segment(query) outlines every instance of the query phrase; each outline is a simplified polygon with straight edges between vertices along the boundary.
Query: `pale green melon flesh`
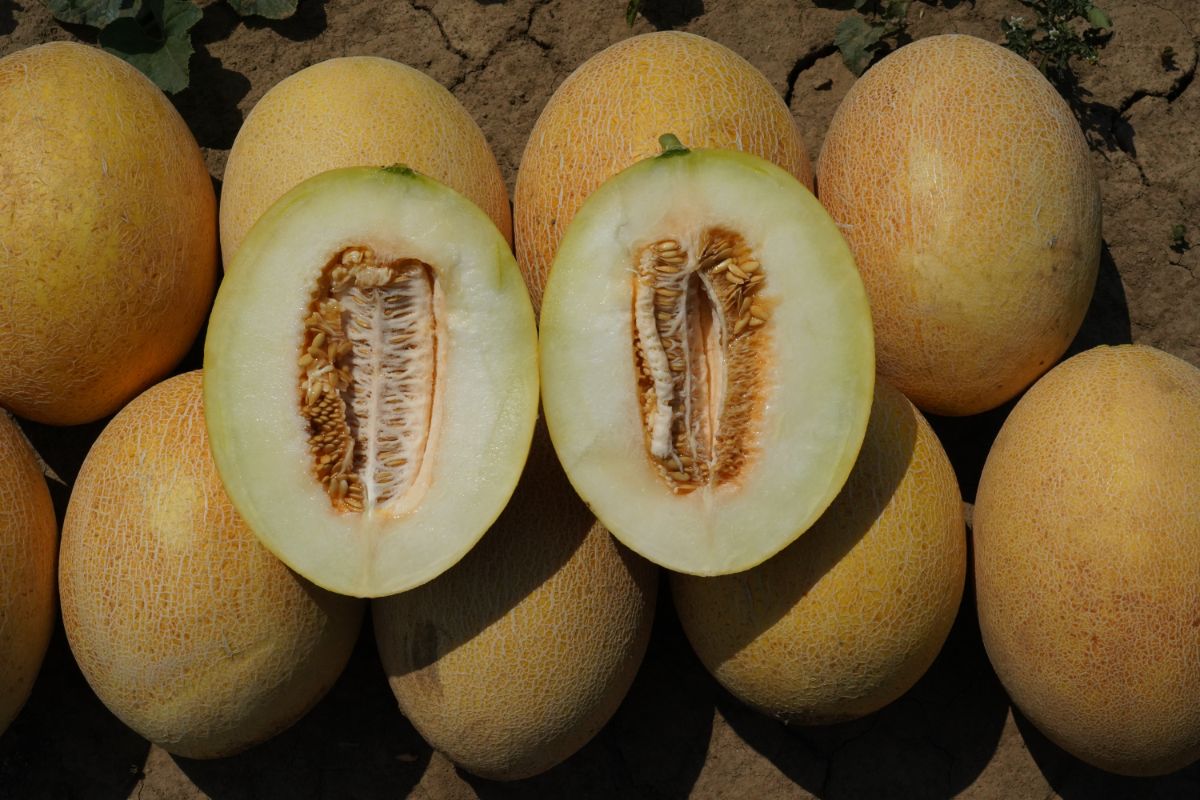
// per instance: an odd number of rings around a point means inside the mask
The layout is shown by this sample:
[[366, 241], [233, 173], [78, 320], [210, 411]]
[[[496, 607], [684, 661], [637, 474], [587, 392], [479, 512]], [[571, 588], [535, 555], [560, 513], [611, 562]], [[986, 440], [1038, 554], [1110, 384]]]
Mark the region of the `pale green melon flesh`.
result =
[[[848, 476], [865, 434], [874, 380], [874, 350], [867, 298], [849, 250], [835, 225], [808, 190], [783, 171], [756, 157], [729, 151], [695, 151], [649, 159], [621, 173], [593, 194], [572, 222], [553, 263], [541, 316], [542, 397], [554, 445], [573, 485], [607, 528], [636, 552], [669, 569], [697, 575], [725, 574], [750, 568], [774, 554], [803, 533], [832, 501]], [[735, 473], [686, 487], [671, 484], [652, 458], [656, 437], [643, 411], [646, 381], [639, 382], [635, 274], [648, 246], [674, 240], [697, 252], [709, 231], [728, 230], [740, 236], [765, 277], [756, 300], [771, 312], [756, 346], [761, 378], [752, 390], [753, 422], [739, 445], [744, 460]], [[746, 389], [732, 384], [721, 353], [708, 349], [714, 386], [709, 395], [726, 403], [746, 401]], [[708, 411], [709, 420], [722, 417], [717, 407]]]
[[[459, 560], [484, 533], [510, 499], [528, 452], [537, 406], [536, 333], [531, 305], [510, 249], [489, 219], [470, 202], [433, 180], [402, 169], [355, 168], [324, 173], [290, 191], [255, 224], [220, 289], [209, 324], [204, 360], [206, 416], [216, 463], [231, 500], [264, 544], [296, 571], [318, 585], [347, 595], [379, 597], [427, 582]], [[429, 398], [403, 402], [429, 416], [427, 441], [420, 448], [420, 477], [396, 497], [366, 503], [361, 513], [336, 502], [318, 479], [308, 420], [301, 414], [303, 369], [298, 363], [313, 336], [306, 328], [320, 277], [347, 248], [368, 248], [381, 262], [420, 261], [429, 269], [436, 323], [436, 363], [418, 372], [437, 377]], [[415, 382], [378, 371], [367, 382], [380, 388]], [[360, 369], [395, 370], [395, 361], [378, 366]]]

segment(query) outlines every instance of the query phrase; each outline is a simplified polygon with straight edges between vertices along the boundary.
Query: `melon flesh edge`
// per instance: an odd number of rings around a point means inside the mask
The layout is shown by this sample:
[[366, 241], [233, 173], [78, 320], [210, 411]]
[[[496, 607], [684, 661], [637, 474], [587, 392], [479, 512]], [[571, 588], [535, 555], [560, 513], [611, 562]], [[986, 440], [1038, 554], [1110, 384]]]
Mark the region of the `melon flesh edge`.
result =
[[[853, 259], [836, 226], [809, 192], [790, 175], [754, 157], [728, 151], [710, 151], [642, 162], [600, 188], [573, 220], [553, 265], [541, 319], [543, 402], [554, 445], [573, 485], [605, 525], [632, 550], [669, 569], [699, 575], [724, 574], [750, 568], [786, 546], [811, 525], [837, 494], [849, 473], [865, 434], [874, 380], [874, 352], [868, 304]], [[631, 272], [641, 247], [664, 237], [711, 226], [728, 227], [743, 236], [768, 276], [759, 296], [772, 305], [766, 394], [756, 451], [736, 483], [673, 496], [647, 455], [635, 370]]]
[[[350, 169], [328, 172], [295, 188], [257, 223], [244, 243], [214, 305], [205, 352], [206, 413], [216, 461], [231, 499], [264, 544], [293, 569], [326, 589], [359, 596], [384, 596], [424, 583], [456, 562], [474, 544], [501, 511], [516, 484], [531, 441], [537, 401], [536, 333], [529, 298], [507, 244], [484, 213], [452, 191], [423, 176], [394, 174], [377, 169]], [[313, 472], [305, 423], [299, 412], [297, 361], [313, 288], [327, 262], [345, 247], [368, 245], [383, 259], [412, 256], [432, 266], [445, 304], [438, 332], [440, 421], [425, 457], [433, 478], [420, 504], [399, 518], [370, 509], [362, 515], [335, 511]]]

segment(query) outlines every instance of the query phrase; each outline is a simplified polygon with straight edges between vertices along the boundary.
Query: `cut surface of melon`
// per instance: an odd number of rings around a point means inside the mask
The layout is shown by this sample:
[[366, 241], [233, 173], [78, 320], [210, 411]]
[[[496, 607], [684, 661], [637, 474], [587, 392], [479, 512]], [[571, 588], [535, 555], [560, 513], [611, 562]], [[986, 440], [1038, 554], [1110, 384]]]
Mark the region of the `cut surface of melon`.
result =
[[845, 241], [810, 192], [791, 176], [757, 157], [725, 150], [670, 150], [620, 173], [589, 198], [569, 228], [553, 264], [541, 317], [543, 404], [555, 448], [574, 486], [600, 519], [624, 543], [652, 561], [676, 571], [702, 575], [732, 573], [756, 565], [794, 540], [819, 516], [843, 485], [864, 437], [875, 376], [871, 324], [865, 293]]
[[357, 596], [384, 596], [423, 584], [456, 562], [475, 543], [501, 511], [514, 489], [529, 448], [537, 404], [536, 333], [529, 299], [507, 243], [484, 213], [452, 190], [404, 168], [353, 168], [323, 173], [286, 194], [251, 230], [217, 296], [205, 348], [206, 415], [216, 461], [230, 497], [264, 544], [295, 570], [322, 587]]

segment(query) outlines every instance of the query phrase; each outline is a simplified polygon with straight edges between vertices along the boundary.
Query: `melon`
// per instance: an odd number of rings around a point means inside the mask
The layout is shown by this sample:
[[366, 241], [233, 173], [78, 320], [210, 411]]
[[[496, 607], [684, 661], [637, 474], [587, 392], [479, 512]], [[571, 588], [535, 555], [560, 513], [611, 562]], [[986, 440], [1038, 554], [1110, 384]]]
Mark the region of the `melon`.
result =
[[663, 136], [664, 153], [626, 169], [597, 189], [574, 217], [555, 259], [542, 308], [540, 345], [544, 411], [556, 451], [574, 487], [604, 525], [632, 550], [671, 570], [700, 575], [735, 573], [760, 563], [802, 534], [830, 504], [849, 474], [866, 430], [874, 378], [871, 324], [866, 296], [844, 239], [811, 193], [789, 173], [754, 155], [730, 150], [687, 150], [672, 136]]
[[0, 410], [0, 735], [9, 726], [29, 697], [53, 631], [56, 617], [55, 561], [58, 544], [55, 514], [49, 491], [36, 456], [13, 419]]
[[1178, 358], [1147, 346], [1125, 345], [1088, 350], [1056, 366], [1023, 396], [1006, 420], [989, 452], [979, 483], [974, 514], [976, 595], [983, 642], [998, 676], [1021, 712], [1052, 741], [1095, 767], [1127, 775], [1155, 775], [1177, 770], [1200, 757], [1200, 492], [1200, 369]]
[[503, 509], [520, 477], [538, 410], [536, 330], [528, 295], [507, 242], [486, 214], [457, 192], [408, 168], [350, 168], [322, 173], [291, 190], [256, 223], [219, 290], [209, 325], [204, 357], [207, 422], [216, 463], [232, 501], [263, 543], [300, 574], [329, 590], [360, 596], [385, 596], [418, 586], [448, 568], [474, 545]]
[[220, 211], [221, 249], [227, 271], [252, 225], [278, 198], [305, 179], [335, 168], [403, 163], [456, 189], [485, 210], [510, 244], [512, 223], [508, 195], [497, 162], [483, 133], [467, 111], [447, 89], [415, 68], [380, 57], [354, 56], [326, 60], [303, 69], [272, 87], [254, 106], [238, 133], [225, 166]]
[[109, 415], [172, 368], [187, 353], [207, 313], [215, 285], [217, 257], [216, 206], [212, 184], [198, 145], [181, 117], [161, 91], [131, 65], [94, 47], [59, 41], [22, 50], [0, 60], [0, 253], [0, 353], [0, 403], [23, 417], [54, 424], [78, 424]]
[[134, 400], [107, 425], [87, 455], [73, 488], [64, 524], [59, 574], [63, 620], [70, 647], [85, 678], [102, 702], [135, 732], [172, 753], [191, 758], [225, 757], [272, 737], [294, 723], [331, 687], [347, 662], [361, 626], [364, 603], [318, 589], [296, 575], [260, 545], [227, 498], [212, 461], [204, 423], [201, 373], [192, 371], [160, 383]]
[[573, 493], [556, 461], [543, 430], [537, 438], [525, 472], [510, 505], [476, 548], [452, 569], [418, 589], [372, 602], [376, 638], [389, 683], [405, 716], [428, 742], [465, 770], [496, 781], [526, 778], [548, 770], [580, 749], [611, 717], [629, 689], [648, 644], [656, 600], [657, 570], [616, 542]]
[[658, 136], [671, 131], [693, 148], [732, 148], [752, 153], [779, 165], [811, 189], [813, 180], [807, 149], [784, 101], [763, 74], [730, 48], [696, 35], [671, 30], [630, 37], [588, 58], [553, 93], [531, 131], [519, 167], [514, 196], [514, 221], [517, 257], [529, 285], [535, 308], [539, 308], [553, 258], [567, 227], [585, 199], [607, 179], [628, 166], [658, 153]]
[[880, 373], [925, 411], [946, 415], [969, 415], [996, 407], [1026, 388], [1064, 353], [1080, 327], [1095, 286], [1101, 246], [1101, 207], [1097, 180], [1091, 169], [1087, 144], [1068, 104], [1034, 66], [999, 45], [964, 35], [949, 34], [918, 40], [885, 57], [852, 86], [832, 119], [818, 162], [819, 197], [848, 240], [870, 296]]
[[826, 724], [858, 718], [882, 708], [906, 692], [933, 663], [953, 625], [964, 588], [967, 553], [962, 501], [950, 461], [929, 424], [901, 393], [879, 380], [864, 443], [848, 481], [832, 505], [810, 530], [779, 554], [749, 571], [718, 577], [672, 576], [672, 592], [684, 631], [704, 665], [726, 689], [753, 708], [789, 723]]

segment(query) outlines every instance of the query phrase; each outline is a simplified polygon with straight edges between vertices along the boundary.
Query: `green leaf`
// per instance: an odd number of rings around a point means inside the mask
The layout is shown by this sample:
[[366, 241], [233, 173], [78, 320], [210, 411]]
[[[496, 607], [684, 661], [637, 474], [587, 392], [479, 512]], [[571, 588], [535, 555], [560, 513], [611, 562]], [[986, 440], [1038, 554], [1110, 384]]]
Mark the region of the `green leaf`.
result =
[[626, 6], [625, 17], [628, 26], [632, 27], [636, 21], [637, 17], [641, 10], [642, 0], [630, 0]]
[[1108, 15], [1102, 10], [1095, 6], [1089, 6], [1087, 13], [1087, 18], [1089, 22], [1093, 27], [1103, 29], [1111, 29], [1112, 23]]
[[242, 17], [251, 16], [258, 16], [268, 19], [277, 20], [289, 18], [296, 12], [298, 0], [226, 0], [231, 8]]
[[43, 4], [49, 9], [56, 20], [70, 24], [82, 24], [97, 28], [103, 28], [118, 18], [134, 16], [139, 11], [140, 0], [42, 0]]
[[126, 17], [115, 20], [100, 32], [99, 41], [104, 49], [122, 58], [135, 66], [166, 92], [175, 93], [187, 87], [189, 79], [189, 61], [193, 51], [189, 31], [203, 16], [202, 10], [189, 0], [143, 0], [141, 12], [134, 18]]
[[853, 0], [853, 8], [856, 10], [861, 10], [866, 5], [869, 0]]
[[884, 32], [884, 26], [867, 24], [861, 16], [849, 16], [837, 26], [834, 42], [841, 53], [845, 65], [856, 75], [861, 75], [870, 63], [877, 45]]

